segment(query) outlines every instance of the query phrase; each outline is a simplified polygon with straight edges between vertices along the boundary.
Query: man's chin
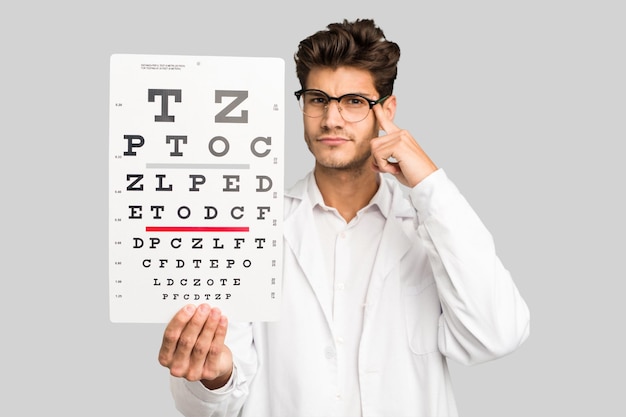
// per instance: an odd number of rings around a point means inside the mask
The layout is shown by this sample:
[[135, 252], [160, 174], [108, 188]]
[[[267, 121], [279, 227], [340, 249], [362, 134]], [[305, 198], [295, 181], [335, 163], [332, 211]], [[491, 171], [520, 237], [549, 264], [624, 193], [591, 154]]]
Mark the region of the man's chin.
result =
[[316, 163], [319, 167], [327, 169], [342, 170], [350, 170], [361, 169], [367, 164], [369, 160], [369, 155], [368, 157], [355, 159], [356, 158], [346, 158], [342, 159], [338, 158], [316, 158]]

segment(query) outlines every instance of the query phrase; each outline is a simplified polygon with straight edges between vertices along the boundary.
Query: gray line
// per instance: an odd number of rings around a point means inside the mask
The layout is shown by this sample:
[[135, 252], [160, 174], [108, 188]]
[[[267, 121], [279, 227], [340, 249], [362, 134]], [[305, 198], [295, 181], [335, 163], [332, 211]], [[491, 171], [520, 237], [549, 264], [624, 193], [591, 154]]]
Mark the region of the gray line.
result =
[[145, 168], [152, 169], [185, 169], [189, 168], [198, 169], [250, 169], [250, 164], [212, 164], [190, 163], [147, 163]]

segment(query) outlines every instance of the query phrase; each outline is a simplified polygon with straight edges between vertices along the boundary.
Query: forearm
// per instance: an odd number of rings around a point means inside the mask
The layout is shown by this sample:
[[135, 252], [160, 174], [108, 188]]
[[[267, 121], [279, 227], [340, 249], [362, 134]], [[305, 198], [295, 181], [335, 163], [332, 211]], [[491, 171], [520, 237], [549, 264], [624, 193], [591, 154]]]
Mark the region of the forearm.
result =
[[443, 172], [438, 172], [437, 176], [424, 183], [422, 189], [411, 191], [411, 196], [420, 216], [419, 234], [427, 249], [441, 302], [442, 310], [439, 344], [441, 352], [463, 363], [476, 363], [496, 358], [514, 351], [528, 336], [529, 320], [528, 308], [519, 293], [510, 275], [497, 256], [492, 237], [476, 214]]

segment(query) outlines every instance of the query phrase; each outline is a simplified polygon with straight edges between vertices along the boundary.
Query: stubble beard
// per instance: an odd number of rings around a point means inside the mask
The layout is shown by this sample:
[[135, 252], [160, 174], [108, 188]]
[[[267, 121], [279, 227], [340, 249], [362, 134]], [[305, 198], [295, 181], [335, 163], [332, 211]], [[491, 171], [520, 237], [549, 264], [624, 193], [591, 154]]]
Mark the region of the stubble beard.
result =
[[[317, 168], [320, 168], [330, 170], [337, 170], [346, 173], [351, 171], [356, 175], [361, 174], [368, 165], [371, 156], [371, 152], [369, 149], [369, 143], [366, 151], [359, 152], [350, 159], [346, 160], [333, 154], [333, 149], [326, 150], [325, 155], [316, 155], [313, 149], [312, 142], [316, 142], [310, 138], [306, 137], [305, 140], [308, 148], [315, 158]], [[353, 139], [350, 135], [349, 139]]]

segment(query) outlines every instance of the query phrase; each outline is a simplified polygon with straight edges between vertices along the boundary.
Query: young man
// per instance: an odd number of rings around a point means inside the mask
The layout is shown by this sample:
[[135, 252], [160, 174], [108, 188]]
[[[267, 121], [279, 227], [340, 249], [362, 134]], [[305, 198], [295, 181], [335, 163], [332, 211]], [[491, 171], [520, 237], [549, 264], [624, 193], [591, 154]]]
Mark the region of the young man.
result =
[[[529, 312], [510, 276], [497, 257], [490, 234], [442, 169], [438, 168], [409, 133], [393, 124], [397, 101], [392, 93], [400, 51], [370, 19], [332, 24], [301, 42], [295, 57], [297, 73], [302, 89], [295, 93], [303, 112], [304, 138], [316, 161], [313, 171], [286, 193], [284, 229], [284, 273], [281, 320], [269, 323], [229, 323], [219, 310], [206, 305], [184, 307], [174, 316], [165, 331], [158, 361], [170, 369], [172, 391], [178, 409], [186, 416], [431, 416], [457, 416], [447, 365], [447, 357], [467, 365], [492, 360], [516, 350], [529, 334]], [[406, 194], [397, 183], [408, 187]]]

